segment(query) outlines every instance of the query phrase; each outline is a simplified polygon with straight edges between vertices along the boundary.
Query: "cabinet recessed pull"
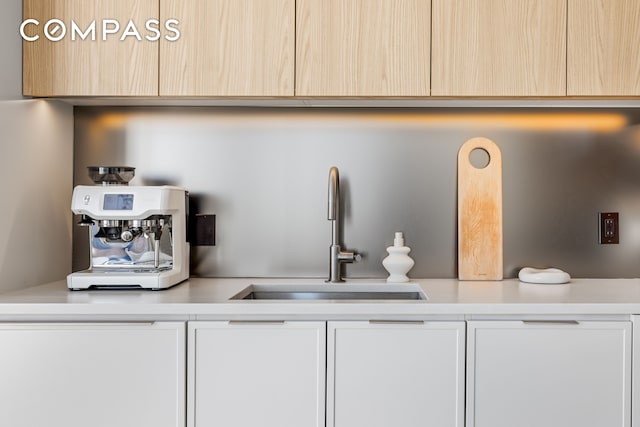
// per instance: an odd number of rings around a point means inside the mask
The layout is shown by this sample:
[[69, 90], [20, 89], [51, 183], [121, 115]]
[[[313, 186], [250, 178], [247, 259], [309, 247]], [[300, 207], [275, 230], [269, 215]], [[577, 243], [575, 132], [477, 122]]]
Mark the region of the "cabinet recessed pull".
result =
[[424, 321], [420, 320], [369, 320], [370, 325], [371, 324], [412, 324], [421, 325], [425, 323]]
[[279, 321], [277, 320], [267, 320], [263, 321], [257, 320], [231, 320], [227, 323], [230, 325], [281, 325], [285, 323], [284, 319]]
[[552, 324], [563, 325], [579, 325], [579, 322], [574, 320], [523, 320], [522, 322], [525, 324], [537, 325], [544, 324], [549, 324], [554, 325]]

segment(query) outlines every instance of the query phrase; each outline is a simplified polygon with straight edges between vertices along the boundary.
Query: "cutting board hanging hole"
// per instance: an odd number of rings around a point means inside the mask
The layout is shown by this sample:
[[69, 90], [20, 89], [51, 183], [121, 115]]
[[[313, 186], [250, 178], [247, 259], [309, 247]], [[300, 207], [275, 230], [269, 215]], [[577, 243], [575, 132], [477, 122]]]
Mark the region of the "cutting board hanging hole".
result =
[[479, 169], [483, 169], [489, 165], [491, 158], [489, 154], [485, 149], [478, 147], [470, 151], [469, 157], [469, 161], [474, 168]]

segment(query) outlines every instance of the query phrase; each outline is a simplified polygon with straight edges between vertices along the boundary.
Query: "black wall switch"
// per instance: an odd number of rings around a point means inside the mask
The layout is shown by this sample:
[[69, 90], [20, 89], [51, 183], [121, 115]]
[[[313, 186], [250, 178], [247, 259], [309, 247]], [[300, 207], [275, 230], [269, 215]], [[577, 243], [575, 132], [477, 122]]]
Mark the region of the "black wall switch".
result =
[[195, 214], [193, 217], [193, 223], [190, 229], [190, 244], [193, 246], [215, 246], [215, 215], [211, 214]]

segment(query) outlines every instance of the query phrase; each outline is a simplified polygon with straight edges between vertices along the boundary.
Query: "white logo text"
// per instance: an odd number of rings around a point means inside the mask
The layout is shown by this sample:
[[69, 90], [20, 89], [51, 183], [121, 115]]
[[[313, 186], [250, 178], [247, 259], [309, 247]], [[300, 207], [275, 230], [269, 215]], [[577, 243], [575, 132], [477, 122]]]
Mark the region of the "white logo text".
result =
[[20, 34], [23, 39], [29, 42], [39, 40], [42, 32], [45, 38], [53, 42], [61, 41], [70, 33], [69, 37], [73, 42], [78, 39], [96, 41], [99, 30], [102, 41], [106, 41], [110, 38], [119, 37], [120, 42], [132, 37], [140, 41], [146, 40], [152, 42], [158, 41], [161, 37], [170, 42], [176, 41], [180, 38], [181, 34], [178, 28], [179, 23], [178, 19], [168, 19], [164, 21], [161, 32], [161, 22], [156, 19], [148, 19], [144, 24], [144, 29], [142, 34], [132, 19], [123, 27], [117, 19], [103, 19], [97, 23], [95, 19], [83, 28], [72, 20], [69, 25], [57, 18], [52, 18], [42, 25], [38, 20], [30, 18], [23, 21], [20, 27]]

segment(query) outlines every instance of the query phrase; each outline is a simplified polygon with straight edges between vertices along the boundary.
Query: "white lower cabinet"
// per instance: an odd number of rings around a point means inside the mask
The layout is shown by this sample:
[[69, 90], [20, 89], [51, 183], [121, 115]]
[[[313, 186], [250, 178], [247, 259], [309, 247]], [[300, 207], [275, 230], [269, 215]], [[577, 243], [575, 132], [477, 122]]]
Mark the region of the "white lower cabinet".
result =
[[[407, 321], [297, 321], [275, 322], [209, 321], [134, 323], [0, 323], [0, 425], [15, 427], [184, 427], [185, 423], [190, 427], [429, 427], [631, 427], [632, 349], [632, 321], [543, 322], [474, 320], [421, 322]], [[640, 358], [635, 358], [636, 374], [640, 379]], [[640, 397], [633, 403], [640, 411]], [[640, 339], [637, 327], [634, 338]]]
[[633, 331], [633, 365], [632, 370], [633, 374], [632, 383], [632, 422], [632, 427], [640, 427], [640, 315], [632, 315]]
[[468, 323], [467, 404], [467, 427], [629, 427], [631, 420], [631, 322], [623, 321], [544, 322], [500, 321], [472, 321]]
[[385, 322], [337, 321], [328, 323], [327, 427], [424, 427], [428, 426], [459, 427], [464, 425], [465, 322]]
[[158, 322], [154, 323], [0, 323], [0, 425], [15, 427], [181, 427], [185, 425], [185, 322]]
[[256, 322], [194, 321], [188, 324], [188, 393], [190, 397], [188, 407], [188, 426], [193, 427], [211, 427], [215, 426], [234, 427], [325, 427], [326, 322], [299, 321], [285, 322]]

